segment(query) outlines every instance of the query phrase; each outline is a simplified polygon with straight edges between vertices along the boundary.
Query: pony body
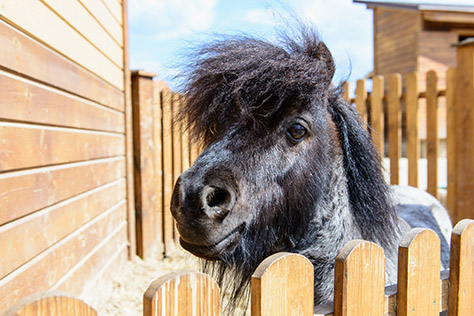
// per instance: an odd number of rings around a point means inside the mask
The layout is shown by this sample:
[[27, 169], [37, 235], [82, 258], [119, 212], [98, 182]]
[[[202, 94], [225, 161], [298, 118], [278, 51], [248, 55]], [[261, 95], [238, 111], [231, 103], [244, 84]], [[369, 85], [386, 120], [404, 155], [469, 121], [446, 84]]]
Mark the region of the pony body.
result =
[[[405, 200], [401, 189], [388, 186], [384, 180], [380, 158], [355, 109], [343, 100], [340, 90], [331, 84], [335, 66], [330, 52], [313, 30], [304, 27], [296, 36], [283, 38], [281, 46], [248, 37], [232, 38], [209, 44], [197, 52], [189, 68], [185, 90], [187, 101], [180, 114], [194, 138], [203, 142], [204, 150], [191, 168], [181, 175], [175, 186], [170, 209], [177, 222], [181, 245], [187, 250], [205, 260], [205, 268], [217, 275], [218, 282], [222, 282], [227, 271], [232, 273], [234, 280], [231, 286], [233, 302], [242, 297], [252, 273], [260, 262], [273, 253], [285, 251], [303, 254], [313, 263], [315, 271], [315, 305], [331, 301], [333, 290], [334, 260], [340, 248], [351, 239], [363, 239], [375, 242], [383, 247], [387, 260], [386, 276], [387, 283], [396, 283], [397, 246], [401, 238], [419, 218], [416, 213], [417, 206], [401, 207]], [[426, 226], [439, 226], [439, 220], [448, 221], [448, 231], [451, 224], [443, 208], [440, 216]], [[397, 209], [403, 209], [404, 218], [397, 216]], [[431, 208], [425, 205], [428, 211], [427, 216], [431, 215]]]

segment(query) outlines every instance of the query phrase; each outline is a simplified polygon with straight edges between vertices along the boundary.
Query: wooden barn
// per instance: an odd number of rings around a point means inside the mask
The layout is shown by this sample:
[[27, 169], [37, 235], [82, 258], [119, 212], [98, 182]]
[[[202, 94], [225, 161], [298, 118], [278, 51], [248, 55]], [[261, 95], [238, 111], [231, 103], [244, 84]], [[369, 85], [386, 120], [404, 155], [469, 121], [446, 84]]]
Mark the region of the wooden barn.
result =
[[469, 37], [474, 37], [474, 3], [470, 6], [450, 5], [448, 1], [443, 5], [412, 3], [407, 3], [403, 1], [394, 1], [390, 2], [365, 0], [355, 0], [353, 2], [366, 4], [368, 8], [373, 10], [374, 62], [374, 75], [387, 75], [397, 72], [403, 75], [416, 71], [424, 73], [430, 70], [436, 70], [440, 75], [440, 87], [445, 88], [445, 75], [448, 68], [456, 66], [456, 49], [451, 46]]
[[104, 278], [108, 278], [135, 251], [133, 191], [129, 185], [134, 178], [126, 174], [131, 172], [131, 142], [126, 136], [130, 135], [130, 95], [127, 88], [127, 37], [126, 0], [0, 0], [0, 260], [0, 314], [18, 299], [46, 290], [63, 290], [78, 296]]
[[[399, 73], [403, 76], [413, 72], [419, 72], [418, 85], [421, 91], [426, 90], [426, 73], [432, 69], [438, 74], [437, 84], [440, 89], [446, 89], [446, 72], [451, 67], [456, 67], [456, 49], [452, 46], [470, 37], [474, 37], [474, 5], [452, 5], [447, 0], [445, 4], [424, 4], [420, 2], [364, 0], [354, 0], [354, 3], [366, 4], [369, 9], [373, 10], [374, 65], [373, 74], [386, 76], [395, 73]], [[446, 101], [441, 97], [438, 110], [440, 119], [439, 136], [441, 140], [441, 155], [446, 157], [446, 139], [447, 135], [446, 118]], [[423, 156], [425, 156], [426, 123], [425, 116], [420, 116], [419, 129]], [[426, 103], [421, 99], [420, 108], [422, 113], [426, 111]], [[406, 88], [406, 82], [402, 82], [403, 88]]]

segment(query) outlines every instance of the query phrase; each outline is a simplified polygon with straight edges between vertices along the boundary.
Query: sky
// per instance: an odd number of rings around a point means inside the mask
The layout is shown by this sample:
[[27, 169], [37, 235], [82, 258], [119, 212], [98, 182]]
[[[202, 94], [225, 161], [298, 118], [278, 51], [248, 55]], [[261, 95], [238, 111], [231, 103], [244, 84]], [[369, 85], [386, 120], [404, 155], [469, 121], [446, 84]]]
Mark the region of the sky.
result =
[[[283, 27], [285, 19], [291, 12], [302, 20], [315, 26], [323, 40], [332, 52], [336, 65], [335, 83], [348, 79], [352, 82], [364, 77], [373, 70], [373, 57], [372, 10], [366, 8], [366, 4], [357, 4], [349, 0], [129, 0], [130, 69], [141, 69], [158, 74], [156, 79], [166, 81], [172, 89], [179, 89], [179, 81], [173, 78], [180, 70], [180, 66], [185, 63], [185, 54], [199, 43], [211, 40], [218, 34], [244, 34], [275, 41], [278, 29]], [[474, 4], [474, 0], [421, 0], [427, 3]], [[421, 2], [417, 1], [405, 0], [404, 2]]]

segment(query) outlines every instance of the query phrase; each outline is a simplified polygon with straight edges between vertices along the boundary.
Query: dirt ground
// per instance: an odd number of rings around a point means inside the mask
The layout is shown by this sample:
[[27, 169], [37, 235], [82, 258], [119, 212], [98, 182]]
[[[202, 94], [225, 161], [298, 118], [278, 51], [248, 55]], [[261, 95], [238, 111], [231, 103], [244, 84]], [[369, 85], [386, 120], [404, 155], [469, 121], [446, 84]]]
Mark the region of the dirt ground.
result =
[[108, 284], [104, 284], [92, 289], [81, 298], [96, 309], [99, 315], [104, 316], [142, 316], [142, 300], [143, 294], [151, 282], [169, 272], [176, 272], [182, 270], [190, 270], [199, 271], [199, 263], [197, 258], [180, 249], [175, 249], [170, 256], [161, 260], [155, 260], [149, 259], [143, 260], [137, 257], [133, 260], [126, 263]]

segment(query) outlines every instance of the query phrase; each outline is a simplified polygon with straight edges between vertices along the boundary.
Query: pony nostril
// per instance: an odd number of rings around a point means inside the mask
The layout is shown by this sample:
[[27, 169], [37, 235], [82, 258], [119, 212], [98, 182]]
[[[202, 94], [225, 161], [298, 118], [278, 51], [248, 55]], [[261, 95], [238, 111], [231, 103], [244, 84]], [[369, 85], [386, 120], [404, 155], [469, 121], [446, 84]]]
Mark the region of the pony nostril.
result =
[[208, 193], [206, 198], [206, 202], [209, 207], [218, 207], [224, 204], [229, 198], [229, 194], [226, 190], [219, 188], [217, 188], [213, 187], [213, 190]]
[[231, 207], [232, 201], [232, 197], [231, 193], [227, 190], [222, 188], [211, 186], [204, 187], [202, 199], [205, 213], [212, 218], [219, 219], [223, 219], [229, 212]]

